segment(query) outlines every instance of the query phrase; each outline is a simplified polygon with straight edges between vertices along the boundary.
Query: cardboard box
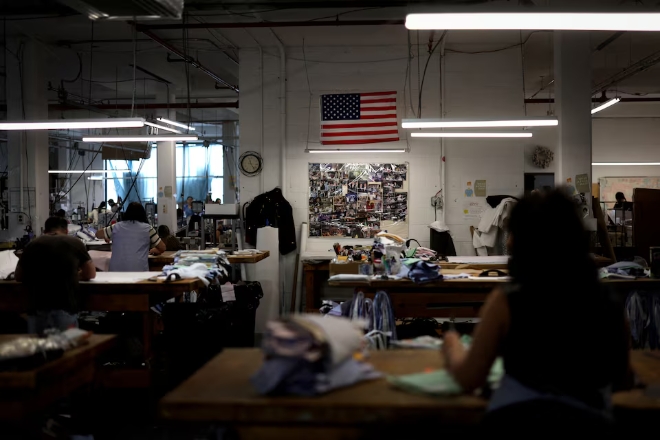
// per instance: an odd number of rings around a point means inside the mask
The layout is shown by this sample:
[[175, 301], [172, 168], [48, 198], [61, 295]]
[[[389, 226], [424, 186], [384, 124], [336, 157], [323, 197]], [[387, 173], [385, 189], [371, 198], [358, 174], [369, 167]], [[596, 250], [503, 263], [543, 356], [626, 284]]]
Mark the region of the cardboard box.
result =
[[364, 263], [360, 262], [355, 262], [337, 263], [331, 262], [329, 266], [329, 270], [330, 276], [341, 274], [360, 274], [360, 266]]

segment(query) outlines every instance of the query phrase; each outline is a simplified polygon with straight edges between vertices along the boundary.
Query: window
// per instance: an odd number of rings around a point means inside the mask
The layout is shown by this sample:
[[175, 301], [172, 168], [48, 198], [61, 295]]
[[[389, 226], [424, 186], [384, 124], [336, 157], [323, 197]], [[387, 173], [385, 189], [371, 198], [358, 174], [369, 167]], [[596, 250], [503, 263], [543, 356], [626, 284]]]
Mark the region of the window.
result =
[[[191, 195], [195, 200], [205, 200], [210, 191], [212, 199], [223, 199], [223, 145], [213, 144], [208, 147], [191, 144], [185, 146], [177, 144], [176, 149], [176, 190], [177, 200], [180, 204], [182, 200]], [[136, 161], [110, 160], [106, 161], [106, 169], [111, 170], [130, 170], [130, 172], [108, 172], [106, 182], [107, 198], [117, 200], [120, 196], [125, 203], [136, 201], [144, 202], [151, 201], [157, 202], [158, 193], [157, 188], [157, 148], [153, 146], [150, 158]], [[135, 177], [139, 170], [137, 180]]]

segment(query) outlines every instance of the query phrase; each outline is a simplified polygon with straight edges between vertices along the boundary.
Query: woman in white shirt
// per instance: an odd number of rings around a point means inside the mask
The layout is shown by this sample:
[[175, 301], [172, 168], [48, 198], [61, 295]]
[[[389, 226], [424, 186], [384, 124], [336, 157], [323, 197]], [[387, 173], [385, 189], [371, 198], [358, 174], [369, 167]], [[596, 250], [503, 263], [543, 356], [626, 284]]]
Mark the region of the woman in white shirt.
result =
[[93, 209], [91, 213], [90, 214], [90, 222], [95, 225], [98, 225], [99, 218], [99, 214], [101, 213], [105, 213], [106, 211], [106, 203], [107, 202], [103, 201], [99, 204], [98, 209]]

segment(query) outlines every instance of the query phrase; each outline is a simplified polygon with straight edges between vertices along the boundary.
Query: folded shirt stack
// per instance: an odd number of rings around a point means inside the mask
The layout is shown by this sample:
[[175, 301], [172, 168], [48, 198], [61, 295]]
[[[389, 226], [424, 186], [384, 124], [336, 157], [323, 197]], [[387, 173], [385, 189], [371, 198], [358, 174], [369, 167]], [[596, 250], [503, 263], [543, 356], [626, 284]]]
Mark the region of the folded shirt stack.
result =
[[351, 385], [362, 381], [382, 377], [371, 365], [360, 360], [362, 333], [350, 320], [338, 317], [325, 317], [318, 315], [299, 315], [271, 321], [267, 324], [263, 345], [265, 357], [264, 363], [251, 380], [254, 387], [262, 395], [294, 395], [311, 396], [324, 393], [334, 389]]

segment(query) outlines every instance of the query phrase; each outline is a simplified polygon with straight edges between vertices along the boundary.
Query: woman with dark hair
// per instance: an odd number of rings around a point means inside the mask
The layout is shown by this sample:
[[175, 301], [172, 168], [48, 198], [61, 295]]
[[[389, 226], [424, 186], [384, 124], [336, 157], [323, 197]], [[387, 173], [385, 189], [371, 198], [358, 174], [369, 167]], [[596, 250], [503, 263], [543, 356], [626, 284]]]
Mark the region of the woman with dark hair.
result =
[[95, 225], [97, 225], [99, 220], [99, 214], [107, 212], [106, 211], [106, 202], [102, 201], [99, 205], [97, 209], [93, 209], [91, 213], [90, 214], [90, 222]]
[[492, 398], [484, 424], [493, 429], [519, 430], [532, 429], [526, 433], [565, 431], [568, 423], [574, 429], [590, 429], [608, 434], [611, 422], [611, 389], [626, 385], [630, 377], [629, 356], [629, 331], [622, 304], [616, 302], [607, 288], [599, 282], [596, 269], [589, 253], [588, 236], [578, 215], [576, 204], [559, 190], [543, 194], [533, 194], [520, 201], [513, 209], [508, 226], [510, 233], [508, 245], [512, 257], [509, 263], [511, 283], [495, 288], [482, 308], [471, 348], [466, 351], [455, 331], [445, 334], [443, 348], [447, 368], [466, 392], [482, 386], [496, 357], [503, 357], [506, 375]]
[[143, 206], [137, 202], [132, 202], [128, 206], [123, 216], [123, 221], [97, 231], [96, 236], [108, 242], [112, 239], [112, 253], [109, 270], [117, 272], [137, 272], [149, 270], [148, 257], [150, 250], [155, 254], [159, 254], [165, 251], [166, 247], [164, 242], [160, 239], [156, 231], [148, 224], [146, 212]]

